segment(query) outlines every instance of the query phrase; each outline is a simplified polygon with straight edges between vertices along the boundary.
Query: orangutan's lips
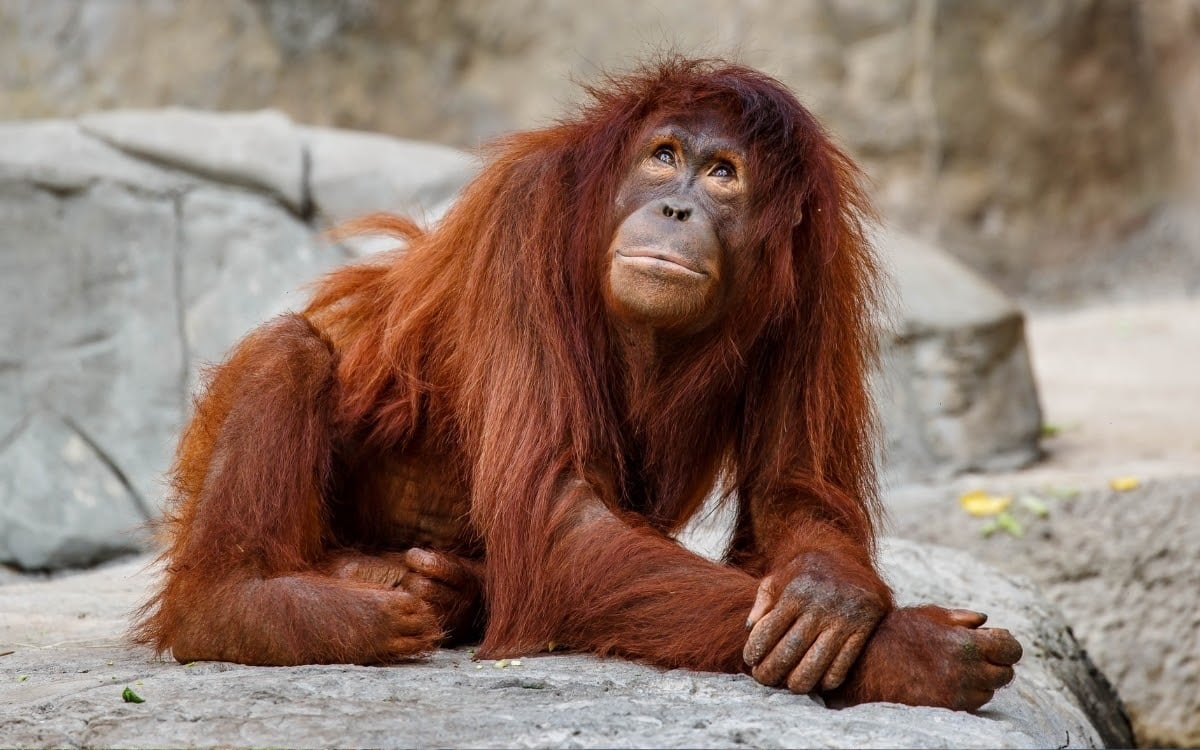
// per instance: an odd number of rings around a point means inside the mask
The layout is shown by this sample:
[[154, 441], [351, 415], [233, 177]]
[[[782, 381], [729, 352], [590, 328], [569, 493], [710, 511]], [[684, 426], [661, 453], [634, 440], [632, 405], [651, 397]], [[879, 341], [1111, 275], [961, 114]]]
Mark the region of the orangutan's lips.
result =
[[704, 271], [694, 268], [680, 256], [655, 248], [648, 248], [637, 247], [618, 250], [617, 254], [626, 260], [657, 270], [672, 272], [685, 272], [690, 275], [703, 276], [707, 275]]

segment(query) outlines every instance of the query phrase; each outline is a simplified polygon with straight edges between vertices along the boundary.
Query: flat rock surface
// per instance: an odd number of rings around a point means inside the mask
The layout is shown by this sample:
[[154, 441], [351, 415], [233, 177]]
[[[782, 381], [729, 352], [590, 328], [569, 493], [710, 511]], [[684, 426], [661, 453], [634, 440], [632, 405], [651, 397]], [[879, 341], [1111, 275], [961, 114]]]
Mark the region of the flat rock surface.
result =
[[[895, 541], [884, 558], [903, 598], [966, 598], [992, 612], [994, 624], [1013, 628], [1027, 648], [1018, 678], [978, 714], [877, 704], [836, 711], [823, 707], [818, 700], [760, 686], [748, 677], [660, 670], [623, 661], [559, 654], [520, 659], [520, 664], [474, 663], [468, 650], [440, 651], [427, 661], [385, 668], [338, 666], [260, 668], [214, 663], [179, 665], [122, 642], [129, 611], [143, 598], [151, 576], [142, 557], [83, 574], [0, 585], [0, 651], [14, 652], [0, 657], [0, 746], [331, 746], [796, 747], [997, 747], [1098, 746], [1105, 740], [1086, 715], [1080, 696], [1100, 688], [1056, 613], [1019, 581], [994, 574], [959, 553]], [[137, 705], [121, 700], [127, 686], [146, 701]], [[955, 571], [938, 577], [934, 569]]]

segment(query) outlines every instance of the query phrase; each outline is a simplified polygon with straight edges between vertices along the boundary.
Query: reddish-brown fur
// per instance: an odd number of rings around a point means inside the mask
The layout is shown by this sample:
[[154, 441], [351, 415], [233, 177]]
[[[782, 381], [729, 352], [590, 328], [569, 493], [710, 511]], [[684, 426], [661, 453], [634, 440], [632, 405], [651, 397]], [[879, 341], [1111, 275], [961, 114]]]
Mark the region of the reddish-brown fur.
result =
[[[404, 237], [409, 247], [336, 272], [325, 278], [304, 315], [283, 318], [252, 333], [214, 374], [179, 447], [164, 585], [148, 606], [139, 637], [179, 658], [215, 658], [254, 663], [387, 662], [422, 653], [439, 643], [444, 613], [401, 591], [387, 575], [355, 573], [381, 555], [421, 545], [485, 563], [483, 656], [494, 657], [542, 651], [552, 640], [579, 649], [697, 670], [745, 671], [746, 620], [763, 575], [787, 577], [808, 564], [840, 585], [873, 592], [889, 611], [892, 599], [873, 562], [876, 509], [872, 413], [865, 379], [874, 357], [872, 315], [879, 296], [876, 265], [862, 228], [869, 211], [855, 167], [784, 87], [762, 74], [724, 63], [671, 60], [591, 91], [595, 101], [577, 117], [541, 130], [510, 136], [491, 146], [483, 171], [436, 230], [426, 235], [396, 216], [371, 216], [348, 229]], [[730, 120], [750, 152], [753, 234], [737, 269], [739, 293], [715, 325], [674, 342], [654, 361], [642, 361], [621, 345], [605, 303], [605, 250], [617, 224], [611, 208], [640, 136], [651, 124], [706, 108]], [[892, 610], [838, 696], [845, 701], [904, 698], [913, 679], [931, 682], [920, 701], [965, 706], [964, 667], [950, 665], [914, 610]], [[705, 561], [668, 537], [688, 520], [714, 485], [739, 506], [737, 528], [727, 565]]]

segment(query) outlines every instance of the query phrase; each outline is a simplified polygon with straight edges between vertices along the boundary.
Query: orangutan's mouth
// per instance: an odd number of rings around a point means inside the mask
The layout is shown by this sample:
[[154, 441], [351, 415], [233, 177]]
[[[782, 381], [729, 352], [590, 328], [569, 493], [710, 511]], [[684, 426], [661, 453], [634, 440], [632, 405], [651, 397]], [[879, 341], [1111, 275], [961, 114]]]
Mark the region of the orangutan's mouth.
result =
[[671, 273], [677, 273], [684, 272], [690, 275], [699, 276], [708, 276], [704, 271], [694, 267], [688, 261], [677, 254], [652, 247], [635, 247], [618, 249], [615, 253], [628, 262], [645, 267], [649, 270]]

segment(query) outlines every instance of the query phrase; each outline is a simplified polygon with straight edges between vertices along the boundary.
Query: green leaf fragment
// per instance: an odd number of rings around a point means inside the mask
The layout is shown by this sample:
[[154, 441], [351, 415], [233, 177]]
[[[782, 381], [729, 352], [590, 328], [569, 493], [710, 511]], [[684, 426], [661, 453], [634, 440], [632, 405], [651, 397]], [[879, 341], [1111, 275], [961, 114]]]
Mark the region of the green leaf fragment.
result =
[[145, 703], [144, 699], [135, 693], [130, 687], [126, 686], [122, 693], [122, 698], [125, 703]]
[[17, 682], [22, 682], [26, 681], [29, 677], [30, 676], [26, 674], [18, 675]]
[[1015, 537], [1020, 537], [1024, 535], [1024, 530], [1021, 524], [1013, 515], [1006, 511], [997, 515], [980, 527], [980, 535], [986, 538], [999, 531], [1003, 531]]
[[1064, 500], [1073, 498], [1080, 494], [1080, 490], [1076, 488], [1055, 486], [1045, 488], [1045, 493], [1056, 499]]
[[1008, 512], [1004, 512], [995, 517], [1000, 528], [1015, 537], [1019, 537], [1023, 535], [1024, 531], [1022, 526], [1018, 520]]
[[1025, 494], [1018, 497], [1018, 503], [1024, 508], [1039, 518], [1047, 518], [1050, 512], [1049, 508], [1045, 501], [1033, 494]]

